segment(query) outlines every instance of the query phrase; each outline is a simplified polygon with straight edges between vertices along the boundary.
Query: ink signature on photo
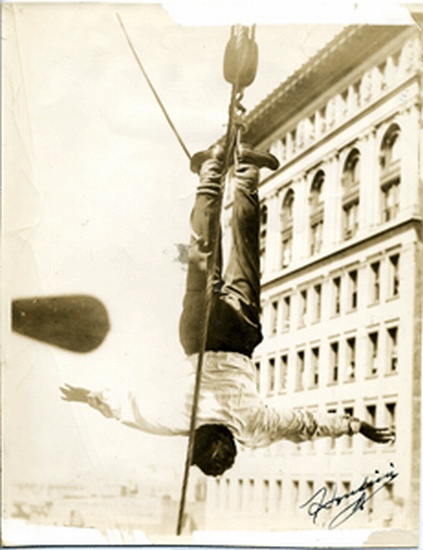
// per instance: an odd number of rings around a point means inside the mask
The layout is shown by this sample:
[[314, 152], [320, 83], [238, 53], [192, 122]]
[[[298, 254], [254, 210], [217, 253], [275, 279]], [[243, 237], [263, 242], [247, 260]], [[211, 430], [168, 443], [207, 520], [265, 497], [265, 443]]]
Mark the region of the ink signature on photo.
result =
[[[329, 530], [340, 526], [358, 512], [364, 510], [366, 503], [370, 500], [385, 486], [392, 482], [399, 474], [395, 469], [395, 466], [391, 461], [390, 466], [391, 469], [382, 475], [379, 470], [374, 470], [375, 477], [371, 476], [366, 476], [360, 485], [354, 489], [345, 493], [338, 495], [336, 483], [335, 482], [331, 495], [325, 485], [320, 488], [305, 502], [299, 507], [306, 510], [309, 516], [313, 518], [313, 523], [316, 524], [320, 513], [324, 510], [331, 510], [336, 509], [337, 513], [331, 519], [328, 525]], [[339, 506], [342, 509], [338, 510]]]

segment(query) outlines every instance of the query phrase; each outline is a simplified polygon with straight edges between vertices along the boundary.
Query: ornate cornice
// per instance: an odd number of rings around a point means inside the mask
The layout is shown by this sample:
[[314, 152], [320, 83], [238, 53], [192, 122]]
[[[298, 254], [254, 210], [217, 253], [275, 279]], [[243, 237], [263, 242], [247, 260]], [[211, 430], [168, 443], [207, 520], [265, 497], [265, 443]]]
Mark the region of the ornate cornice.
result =
[[245, 139], [254, 145], [258, 144], [275, 131], [295, 115], [368, 58], [369, 54], [369, 48], [374, 51], [383, 46], [403, 32], [408, 27], [402, 26], [363, 25], [346, 27], [321, 50], [304, 64], [283, 82], [251, 111], [246, 118], [248, 128]]

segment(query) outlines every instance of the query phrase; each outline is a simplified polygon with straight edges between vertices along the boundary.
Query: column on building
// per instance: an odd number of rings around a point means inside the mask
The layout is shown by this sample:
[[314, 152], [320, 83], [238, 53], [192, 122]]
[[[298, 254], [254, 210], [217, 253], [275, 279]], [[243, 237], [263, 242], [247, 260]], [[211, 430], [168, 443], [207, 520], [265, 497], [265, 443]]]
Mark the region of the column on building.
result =
[[359, 137], [358, 147], [361, 154], [361, 160], [360, 165], [361, 169], [360, 180], [360, 192], [359, 223], [358, 234], [361, 235], [367, 234], [370, 229], [380, 224], [380, 187], [378, 179], [378, 169], [379, 155], [377, 149], [376, 132], [376, 128], [372, 128], [367, 132]]
[[342, 192], [340, 166], [339, 159], [339, 155], [336, 153], [326, 159], [323, 168], [325, 172], [324, 195], [325, 199], [324, 214], [323, 237], [323, 250], [327, 250], [341, 241], [342, 229]]
[[280, 230], [281, 226], [280, 219], [280, 201], [277, 193], [274, 193], [266, 199], [268, 221], [267, 224], [266, 247], [265, 264], [265, 273], [273, 273], [281, 268], [281, 241]]
[[399, 124], [401, 131], [400, 137], [401, 141], [400, 145], [401, 149], [401, 172], [400, 195], [400, 212], [407, 216], [419, 215], [419, 178], [418, 169], [419, 141], [419, 128], [420, 108], [415, 101], [413, 104], [408, 106], [400, 113], [399, 120]]
[[310, 237], [309, 214], [309, 190], [311, 182], [309, 174], [302, 174], [302, 175], [294, 179], [293, 188], [295, 195], [294, 207], [293, 236], [293, 245], [292, 260], [294, 264], [299, 260], [307, 258], [310, 256]]

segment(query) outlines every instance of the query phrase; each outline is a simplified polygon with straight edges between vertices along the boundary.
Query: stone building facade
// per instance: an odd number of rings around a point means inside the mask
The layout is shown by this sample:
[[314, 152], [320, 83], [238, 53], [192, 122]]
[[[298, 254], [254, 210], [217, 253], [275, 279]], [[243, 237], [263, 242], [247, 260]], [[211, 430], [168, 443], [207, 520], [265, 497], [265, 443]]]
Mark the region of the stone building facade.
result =
[[[399, 476], [391, 483], [377, 482], [365, 491], [368, 501], [342, 526], [346, 528], [368, 527], [417, 528], [418, 524], [420, 461], [420, 401], [422, 282], [422, 124], [421, 37], [415, 27], [355, 26], [346, 28], [259, 104], [248, 116], [248, 141], [272, 151], [282, 163], [275, 174], [263, 170], [261, 184], [262, 323], [265, 337], [255, 354], [260, 394], [270, 405], [308, 408], [312, 411], [352, 414], [376, 424], [396, 427], [396, 443], [387, 447], [373, 444], [360, 436], [318, 440], [297, 445], [283, 441], [263, 450], [240, 451], [236, 465], [223, 477], [207, 481], [206, 529], [250, 529], [271, 530], [327, 527], [335, 511], [320, 513], [315, 524], [303, 505], [322, 486], [329, 495], [347, 495], [366, 479], [371, 480], [395, 470]], [[233, 189], [227, 182], [224, 218], [229, 221]]]

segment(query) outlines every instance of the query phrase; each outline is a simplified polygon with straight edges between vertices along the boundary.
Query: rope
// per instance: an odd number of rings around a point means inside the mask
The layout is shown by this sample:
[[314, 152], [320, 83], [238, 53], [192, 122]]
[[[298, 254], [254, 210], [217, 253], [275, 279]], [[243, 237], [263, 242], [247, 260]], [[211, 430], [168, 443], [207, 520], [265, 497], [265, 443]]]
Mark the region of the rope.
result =
[[[177, 527], [177, 536], [181, 534], [182, 528], [190, 466], [192, 462], [194, 445], [199, 396], [202, 371], [210, 318], [213, 288], [213, 277], [219, 244], [218, 239], [216, 239], [208, 265], [206, 289], [206, 301], [205, 310], [200, 342], [200, 349], [198, 357], [193, 400], [193, 405], [190, 424], [188, 448], [186, 458], [182, 485]], [[221, 210], [225, 177], [229, 166], [231, 155], [234, 149], [235, 140], [234, 129], [234, 113], [237, 105], [238, 91], [236, 86], [233, 85], [229, 110], [229, 118], [227, 132], [225, 139], [225, 151], [222, 174], [220, 190], [218, 197], [218, 209]], [[210, 229], [216, 234], [218, 233], [219, 223], [219, 217], [216, 217], [215, 225]]]
[[[245, 27], [239, 26], [233, 27], [231, 29], [231, 37], [225, 53], [224, 67], [225, 79], [232, 84], [227, 131], [225, 138], [224, 157], [220, 189], [218, 197], [218, 208], [221, 213], [224, 184], [232, 153], [235, 157], [235, 147], [239, 144], [242, 131], [246, 130], [243, 120], [246, 109], [241, 103], [243, 96], [243, 90], [254, 80], [257, 67], [257, 47], [254, 41], [255, 25], [252, 29], [252, 38], [248, 37]], [[219, 245], [219, 239], [216, 239], [208, 265], [206, 291], [205, 309], [198, 357], [189, 434], [189, 439], [182, 485], [177, 527], [177, 535], [181, 535], [189, 474], [189, 470], [192, 463], [198, 406], [202, 370], [207, 339], [211, 308], [213, 289], [213, 277]], [[215, 225], [211, 230], [217, 235], [221, 218], [217, 215]], [[231, 41], [236, 41], [235, 50], [231, 50]]]
[[154, 87], [145, 70], [142, 64], [132, 43], [124, 25], [118, 13], [116, 15], [131, 50], [140, 69], [145, 77], [146, 81], [159, 105], [167, 121], [184, 151], [189, 160], [191, 160], [191, 156], [186, 146], [172, 121], [157, 92]]

